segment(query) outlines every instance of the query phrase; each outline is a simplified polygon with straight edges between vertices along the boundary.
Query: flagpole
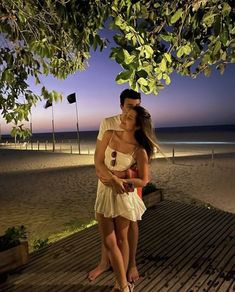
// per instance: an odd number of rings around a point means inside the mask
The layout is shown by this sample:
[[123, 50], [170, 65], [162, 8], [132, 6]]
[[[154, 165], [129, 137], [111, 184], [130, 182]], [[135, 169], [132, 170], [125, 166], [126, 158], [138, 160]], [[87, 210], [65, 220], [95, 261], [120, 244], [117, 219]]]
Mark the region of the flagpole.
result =
[[54, 125], [54, 115], [53, 102], [52, 103], [52, 129], [53, 143], [53, 152], [55, 152], [55, 140]]
[[76, 110], [77, 124], [76, 123], [77, 127], [77, 137], [78, 149], [79, 155], [80, 153], [80, 143], [79, 130], [78, 115], [78, 109], [77, 102], [77, 98], [75, 99], [76, 105]]
[[32, 114], [30, 111], [30, 124], [31, 138], [31, 149], [33, 149], [33, 142], [32, 137], [33, 139], [32, 134], [33, 134], [32, 129]]

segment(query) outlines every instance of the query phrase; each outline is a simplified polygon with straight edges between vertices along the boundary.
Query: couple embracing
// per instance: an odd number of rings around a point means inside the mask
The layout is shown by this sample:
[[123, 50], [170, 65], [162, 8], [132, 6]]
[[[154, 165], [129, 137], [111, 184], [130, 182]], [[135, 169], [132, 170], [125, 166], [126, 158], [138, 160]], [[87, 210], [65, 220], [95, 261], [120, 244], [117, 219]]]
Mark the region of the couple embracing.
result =
[[89, 279], [93, 280], [110, 267], [112, 266], [115, 276], [115, 283], [112, 291], [120, 291], [124, 292], [133, 291], [135, 281], [138, 280], [139, 276], [136, 264], [136, 255], [138, 240], [138, 223], [146, 209], [141, 197], [141, 188], [146, 185], [149, 179], [149, 163], [155, 147], [157, 147], [156, 140], [152, 124], [151, 117], [147, 110], [140, 106], [141, 98], [140, 94], [130, 89], [125, 89], [120, 96], [120, 103], [122, 114], [112, 117], [104, 119], [100, 126], [95, 153], [95, 164], [98, 181], [97, 195], [95, 205], [96, 216], [102, 241], [101, 258], [100, 262], [96, 268], [89, 273]]

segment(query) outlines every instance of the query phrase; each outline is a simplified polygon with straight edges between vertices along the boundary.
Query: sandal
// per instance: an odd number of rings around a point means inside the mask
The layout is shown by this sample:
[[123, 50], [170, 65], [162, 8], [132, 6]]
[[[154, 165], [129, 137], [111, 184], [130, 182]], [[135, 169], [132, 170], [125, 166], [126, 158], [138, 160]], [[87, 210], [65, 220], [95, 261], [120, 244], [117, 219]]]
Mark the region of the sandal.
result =
[[120, 289], [117, 281], [116, 280], [114, 286], [111, 291], [112, 292], [120, 292]]
[[130, 289], [127, 291], [129, 292], [133, 292], [134, 290], [134, 284], [132, 283], [127, 282], [129, 283], [123, 288], [118, 291], [123, 292], [125, 292], [126, 288]]

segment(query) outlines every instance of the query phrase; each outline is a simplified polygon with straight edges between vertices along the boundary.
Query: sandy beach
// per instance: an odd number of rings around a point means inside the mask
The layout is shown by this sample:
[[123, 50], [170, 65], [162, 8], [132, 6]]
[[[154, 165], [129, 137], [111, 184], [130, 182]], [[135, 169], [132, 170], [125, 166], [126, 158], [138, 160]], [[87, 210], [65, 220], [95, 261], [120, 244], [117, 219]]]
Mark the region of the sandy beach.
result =
[[[28, 231], [30, 244], [36, 239], [44, 239], [53, 234], [58, 233], [94, 219], [93, 209], [96, 193], [97, 180], [93, 160], [93, 155], [83, 155], [45, 152], [41, 151], [27, 151], [0, 149], [0, 235], [9, 227], [21, 224], [25, 225]], [[235, 149], [230, 149], [228, 153], [215, 153], [213, 162], [210, 155], [195, 155], [176, 157], [174, 163], [163, 158], [158, 158], [152, 161], [151, 167], [152, 175], [152, 180], [156, 182], [159, 187], [163, 189], [164, 199], [179, 200], [184, 202], [217, 208], [229, 212], [235, 213]]]

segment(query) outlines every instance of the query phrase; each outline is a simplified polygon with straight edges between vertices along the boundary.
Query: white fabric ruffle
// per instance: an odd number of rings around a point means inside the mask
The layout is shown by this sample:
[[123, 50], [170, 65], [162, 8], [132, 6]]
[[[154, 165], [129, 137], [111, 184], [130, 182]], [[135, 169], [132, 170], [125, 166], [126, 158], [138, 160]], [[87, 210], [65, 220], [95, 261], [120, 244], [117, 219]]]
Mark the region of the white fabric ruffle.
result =
[[104, 215], [104, 217], [110, 218], [114, 218], [118, 216], [121, 216], [132, 221], [142, 220], [142, 216], [146, 209], [146, 208], [142, 200], [137, 193], [137, 188], [132, 192], [121, 194], [115, 194], [114, 190], [110, 187], [106, 186], [100, 181], [98, 181], [98, 185], [97, 194], [95, 205], [95, 212], [100, 213]]

